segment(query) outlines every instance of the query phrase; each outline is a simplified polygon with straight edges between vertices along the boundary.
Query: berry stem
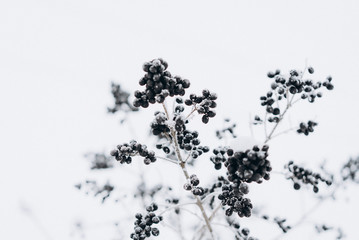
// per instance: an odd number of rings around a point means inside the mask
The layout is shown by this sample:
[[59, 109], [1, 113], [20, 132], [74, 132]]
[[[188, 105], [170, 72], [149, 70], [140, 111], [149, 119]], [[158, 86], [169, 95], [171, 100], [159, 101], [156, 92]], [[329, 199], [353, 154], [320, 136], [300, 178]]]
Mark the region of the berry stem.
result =
[[[178, 165], [179, 164], [187, 181], [191, 180], [190, 179], [190, 177], [186, 168], [186, 163], [183, 159], [180, 153], [180, 151], [177, 139], [176, 132], [173, 128], [173, 127], [170, 126], [170, 131], [175, 147], [175, 149], [176, 155], [179, 161]], [[203, 217], [206, 223], [208, 229], [211, 235], [212, 239], [214, 239], [213, 232], [209, 219], [206, 213], [202, 203], [199, 197], [197, 196], [195, 196], [196, 200], [196, 205], [199, 207]], [[162, 103], [162, 105], [166, 114], [168, 120], [169, 119], [170, 119], [165, 103]]]
[[168, 211], [172, 209], [179, 208], [181, 208], [183, 206], [197, 204], [196, 202], [188, 202], [190, 203], [177, 204], [173, 206], [171, 206], [167, 208], [160, 213], [158, 214], [161, 215], [162, 215]]
[[272, 135], [273, 135], [280, 122], [283, 120], [284, 116], [288, 110], [292, 105], [292, 104], [295, 94], [293, 94], [284, 111], [280, 116], [278, 121], [272, 129], [270, 133], [267, 137], [264, 143], [264, 144], [268, 142], [268, 141], [272, 139]]
[[[213, 211], [209, 218], [209, 221], [213, 221], [211, 220], [215, 217], [215, 213], [216, 214], [218, 210], [222, 208], [222, 204], [220, 203]], [[204, 234], [204, 232], [203, 231], [206, 226], [204, 225], [196, 232], [199, 233], [200, 233], [200, 237], [197, 239], [200, 240], [203, 238]], [[197, 235], [197, 233], [193, 238], [192, 240], [194, 240]]]
[[158, 156], [156, 156], [156, 158], [168, 161], [169, 162], [173, 163], [177, 165], [178, 164], [177, 161], [167, 158]]
[[187, 120], [197, 109], [197, 108], [195, 105], [193, 109], [186, 117], [185, 120]]
[[296, 129], [297, 128], [292, 127], [294, 128], [290, 128], [284, 131], [280, 132], [277, 134], [273, 135], [271, 139], [272, 139], [283, 134], [285, 134]]
[[[338, 183], [337, 183], [335, 187], [331, 193], [323, 197], [319, 198], [317, 202], [307, 211], [302, 215], [296, 223], [292, 225], [290, 230], [292, 230], [300, 225], [312, 214], [322, 206], [323, 206], [324, 201], [328, 200], [326, 199], [334, 198], [334, 195], [338, 188], [342, 187], [342, 186], [344, 182], [342, 181]], [[285, 233], [282, 233], [279, 235], [272, 239], [274, 240], [278, 240], [282, 238]]]

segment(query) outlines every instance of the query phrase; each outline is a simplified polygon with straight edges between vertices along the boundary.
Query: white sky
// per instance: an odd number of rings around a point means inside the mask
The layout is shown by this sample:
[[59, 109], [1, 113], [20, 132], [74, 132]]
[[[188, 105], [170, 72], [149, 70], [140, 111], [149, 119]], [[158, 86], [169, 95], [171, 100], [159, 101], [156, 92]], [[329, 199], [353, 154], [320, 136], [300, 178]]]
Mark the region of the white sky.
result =
[[[290, 158], [315, 167], [314, 162], [326, 159], [334, 170], [351, 156], [359, 156], [359, 112], [358, 108], [359, 70], [359, 3], [355, 1], [213, 1], [116, 1], [112, 0], [94, 1], [85, 0], [37, 1], [0, 1], [0, 190], [0, 239], [46, 239], [30, 219], [19, 210], [20, 201], [30, 206], [53, 239], [68, 239], [72, 222], [77, 219], [83, 219], [91, 223], [102, 220], [112, 213], [112, 206], [99, 206], [95, 200], [74, 190], [72, 185], [89, 177], [88, 166], [82, 155], [86, 152], [106, 150], [133, 137], [127, 129], [119, 127], [118, 118], [106, 115], [106, 107], [112, 104], [109, 85], [111, 80], [116, 80], [132, 91], [136, 89], [143, 62], [161, 56], [169, 62], [170, 71], [190, 79], [193, 93], [205, 88], [218, 92], [219, 98], [218, 118], [208, 125], [214, 130], [224, 117], [230, 117], [238, 123], [240, 135], [249, 135], [248, 122], [249, 114], [262, 113], [258, 98], [267, 91], [271, 82], [265, 77], [268, 70], [279, 68], [286, 72], [292, 68], [303, 68], [306, 60], [316, 69], [315, 80], [321, 80], [331, 73], [335, 87], [334, 92], [325, 92], [323, 98], [314, 105], [302, 104], [291, 115], [293, 124], [314, 117], [320, 123], [313, 136], [306, 138], [289, 135], [272, 142], [272, 159], [279, 159], [272, 165], [279, 166]], [[358, 235], [353, 216], [359, 209], [354, 203], [358, 198], [358, 187], [354, 187], [351, 192], [343, 194], [353, 199], [348, 203], [330, 206], [324, 212], [328, 222], [338, 222], [348, 234], [349, 239], [357, 239]], [[253, 189], [253, 196], [265, 196], [268, 192], [263, 186]], [[143, 128], [143, 122], [133, 117], [134, 128]], [[288, 209], [281, 204], [276, 207], [285, 214]], [[151, 116], [154, 108], [150, 108], [143, 116]], [[204, 128], [203, 136], [213, 137]], [[87, 239], [96, 239], [98, 232]], [[263, 138], [260, 131], [258, 138]]]

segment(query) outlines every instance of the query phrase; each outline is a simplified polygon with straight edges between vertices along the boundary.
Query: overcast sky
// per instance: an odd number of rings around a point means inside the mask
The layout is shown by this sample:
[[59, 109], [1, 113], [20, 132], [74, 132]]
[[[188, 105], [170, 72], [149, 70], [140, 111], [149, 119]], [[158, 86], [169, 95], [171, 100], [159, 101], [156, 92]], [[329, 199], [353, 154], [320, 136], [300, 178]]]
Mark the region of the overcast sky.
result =
[[[89, 177], [88, 164], [82, 155], [89, 151], [107, 151], [116, 145], [134, 138], [130, 130], [119, 127], [119, 116], [106, 115], [106, 107], [111, 106], [110, 81], [117, 81], [130, 91], [138, 90], [138, 79], [143, 75], [141, 68], [143, 62], [159, 57], [168, 60], [170, 71], [191, 80], [193, 93], [207, 87], [219, 94], [218, 117], [208, 125], [212, 130], [221, 125], [223, 117], [230, 117], [237, 122], [239, 135], [251, 135], [248, 126], [249, 116], [264, 112], [258, 98], [269, 90], [270, 82], [266, 77], [267, 71], [279, 68], [284, 71], [304, 68], [306, 61], [315, 68], [314, 80], [322, 80], [329, 75], [333, 75], [334, 91], [324, 93], [324, 97], [314, 104], [300, 104], [290, 117], [293, 124], [313, 118], [320, 123], [313, 136], [305, 138], [289, 134], [272, 142], [272, 159], [279, 159], [272, 165], [279, 166], [290, 159], [315, 167], [314, 163], [326, 159], [333, 170], [337, 170], [343, 161], [359, 155], [359, 102], [358, 98], [359, 80], [359, 3], [355, 1], [308, 0], [294, 1], [283, 0], [267, 1], [170, 1], [158, 0], [148, 1], [82, 0], [40, 1], [2, 0], [0, 4], [0, 157], [0, 239], [68, 239], [74, 221], [81, 218], [90, 224], [100, 222], [112, 213], [112, 205], [100, 206], [97, 201], [75, 190], [72, 185]], [[357, 186], [344, 194], [338, 205], [331, 205], [324, 211], [326, 220], [338, 223], [348, 234], [348, 239], [357, 239], [359, 235], [354, 220], [354, 212], [359, 213], [359, 207], [354, 204], [359, 199]], [[132, 116], [132, 125], [140, 139], [147, 140], [140, 134], [144, 126], [143, 117], [152, 117], [153, 107], [146, 113]], [[31, 219], [21, 210], [20, 205], [30, 208], [37, 220]], [[88, 239], [98, 239], [103, 236], [100, 230], [88, 235]], [[255, 137], [260, 141], [264, 139], [260, 129]], [[214, 137], [200, 126], [205, 131], [202, 136]], [[264, 195], [270, 190], [260, 187]], [[292, 234], [289, 239], [296, 239]]]

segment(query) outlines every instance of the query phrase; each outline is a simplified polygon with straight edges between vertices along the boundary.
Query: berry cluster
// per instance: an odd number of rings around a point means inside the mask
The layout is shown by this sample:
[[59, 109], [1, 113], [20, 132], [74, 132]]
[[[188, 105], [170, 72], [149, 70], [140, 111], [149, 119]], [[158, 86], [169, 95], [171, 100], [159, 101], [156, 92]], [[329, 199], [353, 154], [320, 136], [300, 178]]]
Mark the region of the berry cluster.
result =
[[315, 225], [315, 228], [318, 234], [329, 231], [336, 231], [337, 233], [336, 239], [339, 240], [344, 238], [345, 236], [341, 228], [336, 228], [328, 226], [324, 224], [320, 224], [322, 225]]
[[181, 116], [181, 113], [184, 112], [183, 99], [179, 97], [176, 98], [176, 103], [177, 103], [174, 110], [174, 115], [173, 119], [174, 125], [175, 130], [179, 133], [183, 132], [186, 129], [185, 124], [188, 123], [188, 119], [187, 121], [182, 114]]
[[250, 231], [248, 228], [242, 228], [240, 231], [240, 224], [236, 221], [232, 220], [231, 218], [227, 217], [226, 220], [229, 226], [233, 228], [236, 234], [235, 237], [236, 240], [258, 240], [257, 238], [249, 237]]
[[102, 197], [102, 203], [104, 203], [107, 198], [110, 197], [111, 194], [114, 189], [114, 186], [108, 182], [102, 186], [99, 186], [97, 182], [93, 180], [86, 180], [84, 184], [78, 183], [80, 184], [75, 185], [76, 188], [80, 190], [84, 188], [85, 188], [85, 193], [88, 194], [89, 194], [90, 191], [93, 192], [93, 193], [95, 197], [99, 195], [103, 196]]
[[[292, 227], [288, 225], [285, 225], [285, 222], [288, 220], [284, 218], [274, 217], [272, 220], [273, 222], [277, 224], [279, 228], [284, 232], [282, 233], [285, 233], [291, 229]], [[262, 218], [267, 221], [270, 221], [270, 219], [267, 215], [263, 215]]]
[[208, 152], [209, 151], [209, 147], [205, 146], [199, 146], [200, 142], [199, 138], [198, 137], [199, 135], [197, 131], [192, 132], [188, 130], [184, 130], [183, 132], [178, 134], [177, 137], [178, 143], [180, 148], [187, 151], [191, 151], [191, 154], [192, 158], [196, 159], [197, 158], [204, 153]]
[[88, 153], [84, 155], [87, 158], [91, 161], [91, 170], [93, 170], [113, 168], [113, 161], [111, 157], [103, 153]]
[[143, 144], [138, 143], [134, 140], [129, 143], [130, 144], [127, 143], [120, 145], [117, 146], [117, 149], [112, 150], [110, 154], [112, 157], [113, 155], [118, 162], [119, 160], [121, 164], [125, 163], [130, 164], [132, 161], [132, 156], [141, 155], [139, 156], [144, 157], [144, 163], [147, 165], [157, 160], [155, 156], [155, 152], [147, 150], [147, 146]]
[[290, 231], [291, 227], [290, 225], [285, 225], [285, 223], [287, 219], [276, 217], [275, 216], [274, 221], [285, 234], [289, 229]]
[[314, 131], [314, 126], [315, 126], [319, 125], [315, 122], [313, 121], [308, 121], [307, 124], [303, 122], [299, 124], [299, 129], [297, 129], [297, 133], [301, 134], [302, 133], [307, 136], [309, 135], [309, 133]]
[[158, 111], [156, 112], [155, 113], [155, 118], [153, 122], [151, 124], [151, 130], [153, 134], [157, 136], [157, 135], [164, 134], [170, 132], [170, 130], [167, 124], [167, 120], [168, 120], [164, 112], [160, 112]]
[[202, 96], [198, 96], [195, 94], [190, 94], [189, 99], [186, 99], [185, 102], [186, 105], [189, 106], [193, 105], [199, 114], [202, 114], [202, 122], [206, 124], [207, 123], [209, 122], [209, 118], [213, 118], [216, 114], [216, 112], [212, 108], [216, 108], [217, 104], [215, 101], [217, 98], [217, 94], [213, 93], [212, 93], [208, 90], [206, 89], [202, 91]]
[[255, 125], [259, 125], [263, 123], [263, 120], [257, 115], [255, 115], [254, 120], [252, 123]]
[[326, 179], [322, 177], [319, 173], [314, 173], [310, 170], [304, 168], [297, 165], [292, 161], [290, 161], [285, 167], [289, 172], [287, 178], [292, 180], [295, 184], [293, 186], [295, 190], [299, 190], [301, 186], [299, 182], [301, 182], [304, 184], [309, 184], [313, 186], [313, 192], [317, 193], [319, 190], [318, 186], [319, 182], [320, 181], [326, 183], [329, 187], [332, 183], [332, 180]]
[[184, 189], [188, 191], [193, 191], [191, 192], [195, 195], [202, 196], [205, 192], [205, 191], [202, 187], [198, 187], [200, 181], [196, 175], [194, 174], [190, 176], [190, 182], [185, 184], [184, 185]]
[[160, 232], [158, 228], [154, 227], [150, 227], [154, 224], [157, 224], [164, 219], [163, 218], [162, 216], [158, 216], [154, 213], [158, 208], [157, 204], [153, 203], [151, 205], [146, 208], [146, 209], [148, 213], [144, 216], [140, 213], [135, 214], [136, 220], [134, 223], [135, 227], [134, 228], [134, 233], [131, 233], [130, 238], [136, 240], [143, 240], [147, 238], [151, 237], [151, 233], [154, 236], [158, 236]]
[[111, 92], [115, 100], [115, 106], [111, 108], [108, 108], [108, 112], [111, 113], [115, 113], [120, 110], [123, 106], [127, 106], [127, 109], [123, 109], [127, 111], [129, 111], [127, 110], [134, 111], [138, 111], [138, 108], [137, 108], [133, 106], [129, 103], [129, 98], [130, 94], [127, 92], [121, 89], [121, 87], [119, 84], [111, 83]]
[[259, 183], [263, 182], [263, 178], [268, 181], [270, 177], [269, 173], [272, 169], [270, 163], [267, 159], [269, 146], [265, 145], [261, 148], [255, 145], [251, 150], [247, 150], [244, 152], [235, 152], [231, 149], [227, 149], [228, 160], [224, 163], [228, 171], [228, 180], [232, 182], [247, 182], [249, 183], [253, 181]]
[[151, 188], [148, 188], [145, 182], [141, 179], [142, 180], [137, 186], [136, 192], [133, 194], [134, 198], [140, 197], [143, 199], [147, 196], [148, 196], [153, 200], [154, 197], [162, 190], [164, 190], [164, 186], [161, 184], [156, 185]]
[[[236, 135], [234, 133], [234, 129], [236, 126], [235, 122], [234, 124], [233, 122], [231, 125], [220, 130], [217, 130], [216, 132], [216, 136], [218, 139], [222, 139], [227, 131], [228, 132], [229, 132], [233, 138], [236, 138]], [[225, 119], [225, 122], [228, 123], [230, 122], [230, 119]]]
[[[205, 190], [204, 195], [202, 195], [202, 200], [210, 194], [215, 192], [217, 188], [218, 189], [220, 188], [224, 185], [229, 185], [230, 183], [225, 177], [221, 176], [219, 176], [216, 182], [212, 184], [211, 188], [207, 188], [203, 189]], [[210, 198], [209, 205], [212, 210], [214, 208], [213, 203], [214, 205], [215, 196], [213, 196]]]
[[179, 76], [173, 76], [170, 72], [166, 70], [168, 66], [167, 62], [160, 58], [159, 59], [155, 59], [149, 62], [144, 63], [143, 70], [147, 73], [140, 79], [139, 84], [146, 87], [145, 91], [141, 91], [137, 90], [134, 94], [136, 99], [134, 101], [133, 105], [136, 107], [140, 107], [147, 108], [150, 104], [159, 103], [163, 103], [166, 97], [169, 96], [181, 95], [181, 96], [185, 95], [185, 91], [190, 85], [189, 80], [180, 78]]
[[239, 217], [250, 217], [253, 206], [250, 199], [246, 198], [243, 197], [243, 195], [248, 193], [249, 192], [248, 185], [245, 183], [235, 183], [231, 184], [226, 184], [222, 186], [222, 192], [218, 195], [218, 199], [221, 200], [222, 205], [225, 206], [229, 206], [225, 213], [227, 216], [231, 216], [235, 211], [237, 213]]
[[359, 169], [359, 157], [358, 157], [355, 159], [350, 158], [348, 162], [344, 164], [341, 170], [342, 179], [344, 180], [344, 181], [349, 179], [355, 182], [359, 183], [359, 173], [358, 175]]
[[[268, 119], [269, 122], [279, 122], [280, 118], [281, 110], [278, 102], [285, 98], [288, 98], [291, 93], [293, 97], [296, 94], [301, 94], [301, 99], [308, 99], [309, 103], [313, 103], [317, 97], [322, 97], [322, 93], [316, 91], [323, 86], [330, 90], [334, 88], [331, 82], [332, 78], [330, 76], [323, 82], [319, 82], [314, 83], [312, 80], [303, 78], [304, 73], [296, 70], [291, 70], [288, 75], [282, 75], [279, 69], [274, 72], [269, 72], [267, 76], [274, 79], [274, 81], [271, 85], [271, 91], [267, 92], [266, 96], [260, 96], [261, 105], [266, 107], [266, 112], [272, 115]], [[307, 71], [311, 74], [314, 74], [314, 69], [310, 66]], [[275, 102], [277, 104], [274, 106]]]
[[215, 169], [217, 170], [221, 169], [222, 165], [222, 163], [226, 162], [228, 158], [226, 154], [228, 149], [229, 148], [223, 147], [219, 147], [214, 149], [213, 150], [214, 156], [211, 156], [210, 159], [214, 164]]

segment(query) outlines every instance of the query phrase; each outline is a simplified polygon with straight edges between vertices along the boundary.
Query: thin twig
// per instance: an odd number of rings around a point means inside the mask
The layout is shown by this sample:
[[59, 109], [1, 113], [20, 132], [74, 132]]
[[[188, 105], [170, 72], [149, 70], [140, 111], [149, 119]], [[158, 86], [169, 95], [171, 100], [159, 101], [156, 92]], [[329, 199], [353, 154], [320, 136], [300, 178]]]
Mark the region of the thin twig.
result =
[[[171, 127], [170, 128], [170, 132], [172, 136], [173, 142], [174, 142], [176, 155], [179, 161], [179, 164], [182, 170], [187, 181], [190, 179], [188, 172], [186, 168], [186, 164], [185, 161], [183, 161], [180, 151], [175, 130]], [[206, 223], [208, 229], [211, 235], [212, 239], [214, 239], [212, 227], [211, 228], [210, 222], [199, 197], [195, 195], [197, 207], [198, 206], [199, 207], [203, 217]], [[168, 113], [167, 109], [164, 103], [162, 105], [164, 109], [168, 119], [170, 119]]]
[[197, 109], [197, 108], [195, 105], [194, 107], [190, 113], [186, 116], [185, 120], [187, 120]]
[[177, 166], [178, 164], [178, 162], [174, 160], [164, 157], [158, 156], [155, 157], [169, 162], [176, 164]]
[[[270, 133], [267, 137], [264, 143], [266, 143], [270, 140], [271, 140], [273, 134], [281, 121], [283, 120], [284, 116], [288, 110], [292, 105], [291, 105], [294, 98], [295, 94], [293, 94], [283, 113], [279, 116], [279, 118], [278, 123], [277, 121], [275, 125], [272, 129]], [[288, 99], [288, 96], [287, 97]]]
[[[210, 216], [209, 219], [210, 222], [214, 217], [218, 210], [222, 208], [222, 204], [220, 203], [214, 210]], [[200, 234], [199, 240], [201, 240], [203, 238], [204, 234], [204, 230], [206, 226], [204, 224], [197, 232], [197, 233], [201, 233]], [[193, 237], [193, 240], [195, 239], [195, 237], [197, 234]]]
[[[339, 182], [341, 183], [337, 183], [335, 187], [330, 194], [326, 195], [326, 196], [321, 198], [307, 211], [297, 220], [297, 222], [292, 225], [290, 231], [299, 226], [312, 214], [322, 206], [324, 201], [325, 201], [328, 199], [333, 198], [334, 193], [338, 190], [337, 189], [341, 187], [343, 183], [344, 182]], [[278, 240], [286, 233], [282, 233], [280, 234], [271, 240]]]
[[271, 139], [272, 139], [279, 136], [283, 134], [285, 134], [291, 131], [295, 130], [295, 128], [290, 128], [277, 134], [273, 135]]

